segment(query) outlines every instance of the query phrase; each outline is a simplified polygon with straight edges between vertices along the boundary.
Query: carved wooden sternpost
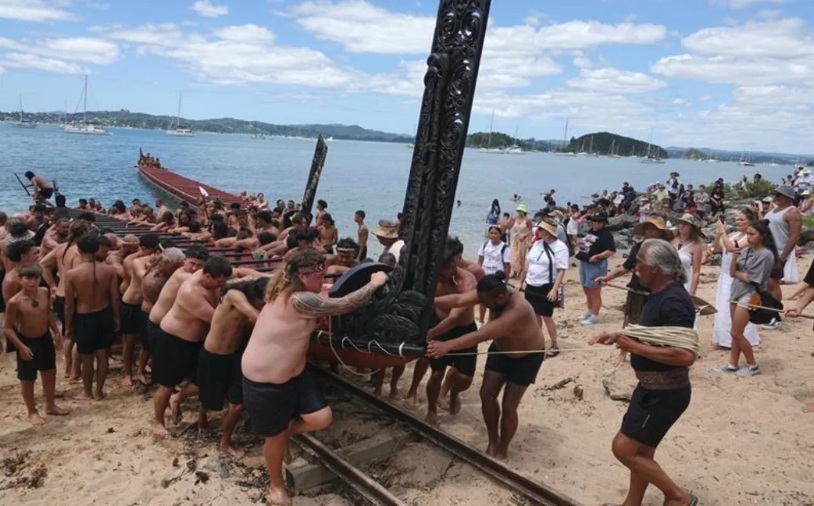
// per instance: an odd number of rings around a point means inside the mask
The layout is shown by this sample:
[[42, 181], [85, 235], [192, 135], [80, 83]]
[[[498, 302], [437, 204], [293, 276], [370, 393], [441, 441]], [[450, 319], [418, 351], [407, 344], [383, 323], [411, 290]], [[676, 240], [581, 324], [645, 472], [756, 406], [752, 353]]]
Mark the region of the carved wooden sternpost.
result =
[[[424, 80], [425, 87], [410, 174], [403, 208], [402, 237], [406, 244], [402, 252], [399, 265], [390, 274], [390, 281], [370, 304], [338, 319], [333, 327], [334, 345], [362, 348], [375, 353], [396, 353], [415, 356], [424, 354], [425, 337], [432, 313], [432, 300], [436, 290], [437, 268], [443, 256], [463, 156], [485, 34], [490, 0], [441, 0], [428, 67]], [[385, 270], [380, 264], [359, 266], [333, 286], [332, 295], [340, 295], [363, 285], [374, 270]]]
[[306, 185], [301, 206], [301, 212], [305, 214], [310, 221], [311, 213], [322, 170], [326, 159], [328, 147], [323, 139], [322, 135], [319, 135], [315, 150], [309, 175]]

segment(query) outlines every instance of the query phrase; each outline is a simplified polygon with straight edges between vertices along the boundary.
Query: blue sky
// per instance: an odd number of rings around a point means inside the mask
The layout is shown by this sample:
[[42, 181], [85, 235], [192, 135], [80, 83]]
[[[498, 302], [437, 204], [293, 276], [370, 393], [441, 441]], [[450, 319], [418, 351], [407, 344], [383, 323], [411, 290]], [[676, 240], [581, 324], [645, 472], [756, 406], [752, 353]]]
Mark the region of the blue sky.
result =
[[[182, 116], [197, 119], [227, 116], [285, 124], [304, 123], [346, 123], [395, 132], [414, 132], [437, 3], [429, 0], [0, 0], [0, 111], [16, 110], [20, 93], [27, 111], [75, 110], [81, 90], [83, 73], [90, 74], [89, 109], [127, 109], [157, 114], [175, 114], [179, 90], [184, 92]], [[810, 153], [814, 127], [814, 1], [805, 0], [493, 0], [470, 131], [487, 131], [494, 111], [494, 129], [523, 137], [561, 138], [567, 118], [570, 125], [569, 136], [603, 130], [648, 139], [657, 144]]]

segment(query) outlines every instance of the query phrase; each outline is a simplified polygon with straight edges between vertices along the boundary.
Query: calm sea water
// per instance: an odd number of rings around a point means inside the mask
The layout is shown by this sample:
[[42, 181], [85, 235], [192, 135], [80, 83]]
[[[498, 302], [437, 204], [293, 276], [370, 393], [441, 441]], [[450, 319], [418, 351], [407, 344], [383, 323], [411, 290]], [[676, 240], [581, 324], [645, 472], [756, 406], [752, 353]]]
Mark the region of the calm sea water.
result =
[[[23, 211], [31, 203], [13, 176], [31, 170], [50, 179], [55, 179], [72, 207], [80, 197], [99, 199], [107, 207], [118, 198], [128, 202], [135, 196], [149, 201], [160, 194], [138, 176], [135, 166], [139, 148], [160, 158], [163, 165], [180, 174], [232, 192], [264, 192], [268, 199], [301, 199], [316, 141], [279, 138], [260, 140], [244, 136], [201, 133], [192, 138], [172, 137], [158, 130], [112, 129], [113, 136], [90, 136], [65, 134], [60, 127], [44, 124], [33, 130], [13, 128], [11, 123], [0, 123], [0, 151], [4, 159], [0, 188], [0, 209], [9, 212]], [[485, 214], [493, 198], [499, 198], [503, 210], [512, 212], [517, 204], [508, 200], [517, 192], [532, 211], [543, 205], [541, 192], [555, 187], [558, 204], [568, 201], [586, 202], [594, 191], [619, 189], [625, 180], [641, 191], [647, 184], [666, 179], [669, 171], [678, 171], [684, 183], [707, 183], [719, 177], [733, 181], [758, 170], [773, 182], [792, 170], [787, 166], [741, 167], [734, 163], [712, 163], [670, 160], [665, 165], [647, 165], [634, 158], [563, 157], [540, 153], [521, 155], [489, 154], [470, 149], [465, 153], [456, 197], [462, 204], [454, 209], [450, 232], [461, 237], [468, 256], [473, 256], [483, 239]], [[371, 229], [378, 219], [393, 219], [402, 208], [412, 151], [402, 144], [344, 141], [331, 141], [317, 196], [326, 200], [342, 236], [357, 236], [352, 214], [359, 208], [366, 211]]]

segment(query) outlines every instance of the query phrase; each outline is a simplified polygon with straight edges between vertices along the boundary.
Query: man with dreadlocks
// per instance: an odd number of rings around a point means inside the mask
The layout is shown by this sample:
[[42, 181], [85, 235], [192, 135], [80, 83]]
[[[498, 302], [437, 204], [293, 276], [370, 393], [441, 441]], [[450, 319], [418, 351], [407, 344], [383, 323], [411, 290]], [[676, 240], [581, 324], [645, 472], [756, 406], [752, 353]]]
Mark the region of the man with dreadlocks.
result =
[[[104, 386], [108, 372], [110, 350], [119, 327], [120, 301], [119, 281], [114, 268], [106, 263], [98, 261], [95, 256], [100, 247], [100, 236], [95, 232], [89, 232], [76, 241], [82, 263], [65, 273], [65, 334], [75, 341], [77, 350], [82, 362], [82, 381], [84, 390], [80, 400], [94, 400], [100, 400], [105, 397]], [[94, 366], [94, 357], [96, 361], [96, 388], [93, 392]]]
[[[646, 489], [652, 483], [664, 493], [664, 506], [696, 506], [699, 500], [676, 485], [654, 459], [656, 449], [668, 431], [690, 404], [691, 388], [688, 370], [697, 358], [697, 334], [694, 340], [694, 348], [676, 337], [687, 333], [694, 334], [695, 311], [692, 299], [682, 284], [686, 281], [686, 274], [675, 248], [665, 240], [652, 238], [643, 242], [636, 258], [636, 262], [641, 283], [651, 291], [641, 313], [640, 328], [630, 327], [621, 333], [604, 333], [593, 339], [590, 344], [616, 344], [621, 351], [630, 353], [632, 366], [639, 381], [619, 430], [612, 443], [612, 450], [617, 459], [630, 470], [630, 485], [624, 505], [641, 505]], [[647, 340], [662, 334], [660, 345]]]
[[340, 298], [325, 299], [319, 295], [326, 267], [323, 254], [313, 249], [307, 249], [296, 253], [274, 273], [267, 286], [264, 306], [257, 321], [242, 359], [244, 400], [247, 412], [255, 431], [265, 438], [264, 456], [270, 477], [269, 499], [272, 504], [287, 505], [291, 503], [283, 481], [282, 465], [289, 437], [296, 434], [321, 430], [331, 425], [332, 414], [315, 382], [305, 369], [306, 355], [311, 336], [319, 318], [347, 313], [367, 303], [376, 290], [387, 282], [388, 276], [381, 272], [374, 273], [369, 283], [358, 290]]

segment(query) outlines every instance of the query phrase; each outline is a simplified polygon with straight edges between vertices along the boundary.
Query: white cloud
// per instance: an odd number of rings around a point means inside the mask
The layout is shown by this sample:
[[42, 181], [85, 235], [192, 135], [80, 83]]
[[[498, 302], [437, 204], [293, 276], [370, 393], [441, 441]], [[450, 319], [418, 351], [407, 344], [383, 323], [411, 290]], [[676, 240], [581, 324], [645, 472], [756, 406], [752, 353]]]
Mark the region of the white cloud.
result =
[[46, 2], [42, 0], [0, 0], [0, 18], [33, 22], [41, 22], [67, 20], [73, 19], [74, 15], [54, 4], [55, 2]]
[[38, 70], [48, 72], [67, 74], [82, 74], [88, 72], [78, 65], [53, 58], [44, 57], [31, 54], [13, 52], [2, 55], [2, 60], [3, 64], [10, 68], [29, 69]]
[[641, 93], [658, 90], [666, 87], [668, 83], [642, 73], [622, 70], [610, 67], [600, 68], [593, 68], [591, 63], [582, 57], [575, 59], [575, 65], [581, 69], [578, 77], [567, 80], [566, 84], [571, 87], [586, 90], [609, 93]]
[[228, 6], [224, 5], [218, 5], [214, 4], [208, 0], [198, 0], [189, 8], [202, 17], [214, 18], [226, 15], [228, 14], [229, 10]]
[[812, 82], [814, 78], [814, 58], [809, 58], [805, 60], [786, 60], [770, 58], [740, 59], [721, 57], [708, 57], [683, 54], [663, 58], [650, 68], [653, 72], [667, 77], [696, 80], [715, 84], [760, 85], [780, 83], [793, 83]]
[[708, 55], [753, 57], [758, 56], [770, 56], [787, 57], [799, 55], [814, 55], [814, 36], [805, 33], [806, 24], [802, 19], [791, 18], [787, 19], [755, 22], [729, 27], [716, 27], [703, 29], [683, 39], [682, 45], [688, 52]]
[[763, 3], [780, 4], [787, 3], [791, 0], [711, 0], [711, 5], [716, 5], [728, 7], [734, 9], [740, 9], [748, 7], [752, 5]]
[[[118, 47], [112, 42], [96, 38], [78, 37], [58, 38], [39, 40], [30, 40], [16, 41], [11, 39], [0, 37], [0, 49], [4, 48], [19, 53], [25, 53], [54, 59], [76, 61], [101, 65], [113, 63], [118, 58]], [[0, 52], [0, 58], [4, 57]]]

